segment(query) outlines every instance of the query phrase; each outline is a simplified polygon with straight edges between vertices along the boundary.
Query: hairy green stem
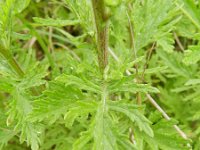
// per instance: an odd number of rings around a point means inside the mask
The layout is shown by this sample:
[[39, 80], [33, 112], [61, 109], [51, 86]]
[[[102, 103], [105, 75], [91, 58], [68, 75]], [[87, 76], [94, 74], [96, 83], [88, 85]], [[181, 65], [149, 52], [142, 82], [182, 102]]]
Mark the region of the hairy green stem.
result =
[[96, 29], [96, 37], [97, 49], [99, 65], [101, 71], [103, 74], [103, 72], [106, 67], [108, 63], [108, 36], [109, 38], [108, 31], [109, 26], [107, 17], [108, 18], [106, 14], [104, 0], [92, 0], [92, 4], [94, 16], [95, 23]]
[[[106, 83], [107, 75], [108, 67], [107, 69], [108, 61], [108, 39], [109, 35], [108, 34], [108, 30], [109, 26], [107, 18], [105, 11], [105, 7], [104, 0], [92, 0], [92, 4], [94, 16], [96, 31], [96, 41], [98, 57], [99, 67], [103, 78], [102, 89], [101, 100], [102, 106], [103, 118], [106, 111], [106, 102], [108, 93], [107, 92], [107, 88]], [[102, 128], [104, 128], [104, 117], [103, 120], [103, 124]]]

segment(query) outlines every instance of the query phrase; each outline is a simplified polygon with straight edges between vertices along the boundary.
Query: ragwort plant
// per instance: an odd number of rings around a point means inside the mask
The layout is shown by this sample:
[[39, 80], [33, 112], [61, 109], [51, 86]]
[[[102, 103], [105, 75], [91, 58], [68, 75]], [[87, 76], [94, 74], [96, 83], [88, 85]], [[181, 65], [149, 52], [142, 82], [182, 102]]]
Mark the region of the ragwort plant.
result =
[[200, 54], [199, 34], [200, 26], [200, 1], [196, 0], [52, 0], [48, 1], [36, 0], [0, 0], [0, 149], [5, 150], [91, 150], [175, 150], [200, 149], [200, 130], [199, 126], [200, 120], [200, 94], [199, 90], [200, 86], [199, 66]]

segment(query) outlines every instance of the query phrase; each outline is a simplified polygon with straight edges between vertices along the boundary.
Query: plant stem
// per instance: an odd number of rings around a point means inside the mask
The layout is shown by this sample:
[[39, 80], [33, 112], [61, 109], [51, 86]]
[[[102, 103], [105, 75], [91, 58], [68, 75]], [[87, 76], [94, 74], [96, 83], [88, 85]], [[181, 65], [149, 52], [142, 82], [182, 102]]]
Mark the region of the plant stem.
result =
[[[107, 68], [106, 68], [108, 64], [108, 54], [107, 56], [108, 50], [108, 36], [109, 38], [108, 31], [109, 25], [105, 15], [105, 7], [104, 0], [92, 0], [92, 4], [94, 16], [96, 31], [96, 41], [98, 57], [99, 68], [101, 72], [101, 74], [103, 78], [103, 82], [101, 86], [102, 88], [101, 100], [102, 108], [100, 108], [103, 113], [101, 114], [102, 116], [102, 122], [101, 126], [104, 131], [105, 126], [104, 128], [105, 121], [104, 117], [106, 113], [106, 108], [107, 96], [108, 96], [106, 83], [107, 73]], [[103, 142], [102, 144], [104, 144]], [[104, 132], [103, 133], [104, 135]]]
[[176, 42], [179, 47], [181, 52], [184, 52], [184, 47], [179, 39], [179, 38], [175, 32], [173, 32], [174, 37]]
[[7, 61], [9, 64], [20, 77], [23, 77], [24, 76], [24, 72], [23, 71], [16, 61], [8, 51], [2, 46], [0, 46], [0, 52]]
[[108, 30], [109, 26], [105, 11], [105, 7], [104, 0], [92, 0], [92, 4], [94, 16], [96, 31], [96, 41], [98, 57], [99, 68], [101, 72], [101, 74], [103, 78], [103, 82], [101, 86], [102, 87], [101, 102], [102, 103], [103, 121], [102, 127], [104, 130], [104, 115], [106, 111], [106, 108], [107, 94], [108, 96], [106, 83], [107, 75], [107, 70], [106, 68], [108, 64], [108, 54], [107, 56], [108, 50], [108, 36], [109, 38]]
[[108, 63], [108, 57], [107, 53], [108, 49], [108, 39], [109, 35], [108, 34], [108, 30], [109, 26], [107, 16], [105, 11], [105, 7], [104, 0], [92, 0], [92, 4], [94, 16], [96, 31], [96, 40], [97, 46], [98, 60], [100, 69], [102, 74]]

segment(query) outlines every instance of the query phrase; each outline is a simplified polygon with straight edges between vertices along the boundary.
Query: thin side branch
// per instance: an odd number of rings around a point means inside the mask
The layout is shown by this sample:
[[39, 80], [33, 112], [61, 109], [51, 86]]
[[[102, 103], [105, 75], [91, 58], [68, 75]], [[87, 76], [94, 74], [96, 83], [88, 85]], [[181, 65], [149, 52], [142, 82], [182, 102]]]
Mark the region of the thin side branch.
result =
[[5, 59], [6, 59], [9, 64], [14, 70], [17, 74], [18, 76], [23, 77], [24, 75], [24, 73], [22, 69], [19, 65], [15, 59], [10, 53], [11, 52], [7, 52], [9, 51], [7, 50], [2, 46], [0, 44], [0, 54], [2, 54]]
[[176, 33], [174, 31], [173, 34], [177, 44], [179, 47], [182, 53], [184, 51], [184, 47], [178, 37]]
[[[146, 95], [148, 99], [151, 103], [163, 116], [166, 120], [171, 120], [171, 119], [167, 114], [156, 102], [151, 96], [150, 94], [146, 94]], [[187, 140], [188, 138], [186, 134], [176, 125], [174, 125], [174, 127], [178, 133], [179, 133], [181, 137]]]
[[37, 39], [35, 38], [37, 37], [32, 37], [23, 47], [24, 49], [29, 48], [29, 49], [32, 48]]

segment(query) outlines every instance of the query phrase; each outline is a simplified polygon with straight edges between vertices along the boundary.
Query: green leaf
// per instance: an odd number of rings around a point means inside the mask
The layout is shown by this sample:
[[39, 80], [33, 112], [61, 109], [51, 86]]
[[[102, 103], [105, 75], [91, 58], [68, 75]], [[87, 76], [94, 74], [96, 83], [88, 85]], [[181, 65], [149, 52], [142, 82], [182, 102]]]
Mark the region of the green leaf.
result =
[[71, 11], [73, 15], [75, 20], [77, 19], [81, 21], [81, 25], [85, 30], [91, 32], [89, 31], [93, 30], [93, 26], [91, 26], [93, 23], [93, 15], [92, 11], [93, 12], [91, 8], [91, 2], [89, 1], [78, 1], [64, 0], [65, 6]]
[[86, 130], [88, 131], [81, 132], [80, 136], [75, 142], [73, 145], [73, 150], [83, 150], [85, 146], [92, 138], [92, 131], [90, 130]]
[[28, 6], [31, 1], [32, 0], [12, 0], [15, 1], [14, 9], [16, 13], [20, 13]]
[[157, 45], [161, 47], [162, 47], [163, 50], [167, 52], [172, 53], [174, 49], [174, 40], [172, 34], [168, 34], [166, 35], [157, 41]]
[[177, 132], [173, 127], [174, 124], [176, 124], [176, 121], [168, 121], [162, 120], [160, 121], [154, 125], [153, 126], [153, 131], [154, 129], [156, 143], [158, 144], [160, 148], [168, 150], [184, 150], [188, 149], [187, 146], [187, 142], [190, 142], [183, 139], [179, 136]]
[[159, 90], [156, 88], [146, 84], [136, 84], [133, 79], [135, 78], [132, 76], [125, 77], [127, 76], [124, 77], [118, 80], [113, 80], [109, 82], [108, 89], [110, 93], [123, 92], [134, 92], [132, 93], [140, 92], [144, 92], [144, 93], [148, 92], [159, 93]]
[[183, 60], [184, 63], [188, 65], [191, 64], [196, 64], [200, 59], [200, 46], [198, 45], [194, 45], [196, 46], [190, 46], [188, 50], [185, 52], [185, 56]]
[[200, 79], [192, 79], [188, 80], [185, 84], [186, 85], [195, 85], [200, 84]]
[[121, 0], [105, 0], [106, 5], [111, 6], [116, 6], [120, 4], [121, 2]]
[[64, 118], [66, 120], [66, 124], [64, 124], [68, 127], [71, 127], [73, 124], [76, 118], [80, 116], [88, 116], [90, 112], [91, 113], [92, 113], [96, 111], [98, 105], [97, 104], [95, 101], [76, 101], [78, 102], [74, 103], [65, 115]]
[[[169, 68], [166, 66], [162, 66], [164, 67], [158, 67], [147, 69], [146, 68], [145, 74], [151, 74], [159, 72], [161, 72], [161, 73], [167, 70]], [[139, 72], [143, 72], [141, 71], [139, 70]]]
[[34, 101], [34, 108], [32, 113], [30, 114], [29, 119], [32, 121], [37, 121], [35, 120], [41, 121], [45, 119], [49, 119], [50, 121], [50, 123], [54, 123], [62, 114], [65, 114], [70, 107], [75, 102], [78, 100], [83, 98], [82, 94], [78, 90], [68, 87], [67, 87], [63, 84], [58, 82], [52, 81], [50, 84], [49, 89], [45, 90], [42, 97]]
[[197, 28], [200, 29], [200, 19], [199, 15], [200, 11], [199, 10], [195, 4], [195, 1], [191, 0], [179, 0], [179, 4], [178, 5], [184, 4], [183, 5], [183, 7], [181, 7], [182, 12], [186, 15]]
[[28, 34], [23, 34], [15, 32], [11, 33], [14, 35], [12, 35], [14, 39], [28, 40], [32, 38], [32, 36]]
[[48, 65], [46, 65], [42, 66], [42, 65], [36, 62], [35, 61], [34, 66], [27, 65], [29, 66], [27, 67], [31, 67], [31, 69], [28, 68], [26, 71], [26, 73], [21, 81], [18, 85], [18, 87], [22, 88], [23, 89], [28, 89], [32, 87], [36, 87], [42, 85], [44, 85], [46, 82], [47, 81], [43, 79], [48, 75], [47, 68], [48, 70]]
[[136, 143], [138, 140], [142, 140], [139, 138], [141, 138], [148, 144], [148, 148], [151, 150], [156, 150], [160, 149], [165, 150], [187, 150], [190, 148], [186, 145], [189, 145], [189, 141], [187, 141], [183, 139], [178, 135], [177, 131], [173, 128], [174, 122], [172, 121], [166, 121], [162, 120], [152, 126], [152, 128], [154, 131], [154, 138], [152, 138], [148, 136], [137, 130], [135, 130], [136, 136]]
[[8, 125], [12, 125], [15, 121], [17, 122], [14, 126], [16, 132], [20, 132], [20, 141], [21, 143], [25, 141], [26, 141], [27, 145], [30, 145], [32, 149], [33, 150], [38, 150], [39, 148], [39, 130], [37, 130], [38, 126], [38, 124], [36, 124], [36, 125], [26, 120], [27, 116], [32, 112], [31, 97], [30, 95], [26, 95], [28, 94], [22, 89], [15, 87], [17, 88], [13, 90], [12, 94], [12, 98], [10, 103], [10, 107], [9, 116], [7, 120], [11, 120], [10, 121]]
[[16, 133], [14, 131], [4, 128], [6, 129], [0, 129], [0, 149], [3, 150], [3, 148], [6, 144], [7, 146], [8, 141], [12, 139], [13, 137], [13, 135], [14, 137]]
[[97, 150], [116, 150], [117, 145], [116, 144], [116, 139], [114, 134], [112, 130], [112, 123], [111, 121], [108, 117], [108, 115], [104, 107], [103, 103], [100, 103], [99, 105], [95, 119], [94, 132], [94, 149]]
[[118, 149], [133, 150], [138, 150], [136, 146], [136, 144], [131, 143], [129, 138], [127, 134], [119, 134], [117, 138], [118, 148]]
[[45, 26], [53, 26], [60, 27], [65, 26], [76, 25], [80, 23], [80, 21], [78, 20], [63, 20], [59, 19], [47, 18], [43, 18], [33, 17], [33, 20], [38, 24], [36, 25]]
[[31, 145], [31, 149], [34, 150], [38, 150], [39, 148], [40, 138], [39, 140], [39, 135], [42, 131], [42, 129], [36, 129], [39, 127], [31, 123], [27, 122], [23, 122], [22, 125], [21, 133], [20, 138], [20, 142], [22, 142], [26, 141], [28, 146]]
[[182, 56], [183, 58], [182, 54], [180, 55], [176, 52], [171, 53], [167, 53], [164, 51], [159, 49], [157, 52], [158, 56], [162, 59], [165, 65], [166, 65], [176, 74], [183, 77], [188, 78], [191, 76], [190, 72], [192, 71], [189, 69], [192, 69], [188, 67], [183, 63], [182, 62]]
[[119, 112], [123, 114], [127, 117], [133, 122], [135, 122], [138, 127], [147, 134], [151, 137], [155, 136], [154, 135], [153, 131], [150, 126], [151, 122], [136, 108], [133, 108], [136, 106], [129, 107], [131, 106], [126, 104], [126, 103], [121, 102], [119, 103], [112, 103], [109, 105], [109, 109], [113, 111]]
[[100, 89], [99, 85], [97, 85], [84, 77], [81, 78], [80, 76], [80, 78], [72, 75], [68, 75], [64, 74], [59, 76], [55, 79], [58, 81], [65, 83], [66, 86], [71, 85], [75, 86], [80, 89], [86, 90], [97, 93], [101, 93], [101, 87]]
[[9, 78], [5, 78], [0, 76], [1, 77], [0, 80], [0, 91], [2, 91], [6, 92], [11, 93], [13, 89], [13, 86], [11, 80]]
[[[136, 50], [139, 50], [146, 46], [152, 42], [161, 38], [168, 32], [169, 32], [177, 21], [176, 19], [177, 13], [176, 14], [177, 10], [175, 6], [174, 8], [173, 0], [157, 0], [156, 2], [153, 0], [147, 0], [140, 2], [141, 1], [136, 1], [133, 5], [132, 17], [131, 20], [133, 20], [135, 36], [135, 46]], [[166, 45], [165, 41], [160, 40], [160, 45], [161, 43], [164, 47], [164, 43]]]

